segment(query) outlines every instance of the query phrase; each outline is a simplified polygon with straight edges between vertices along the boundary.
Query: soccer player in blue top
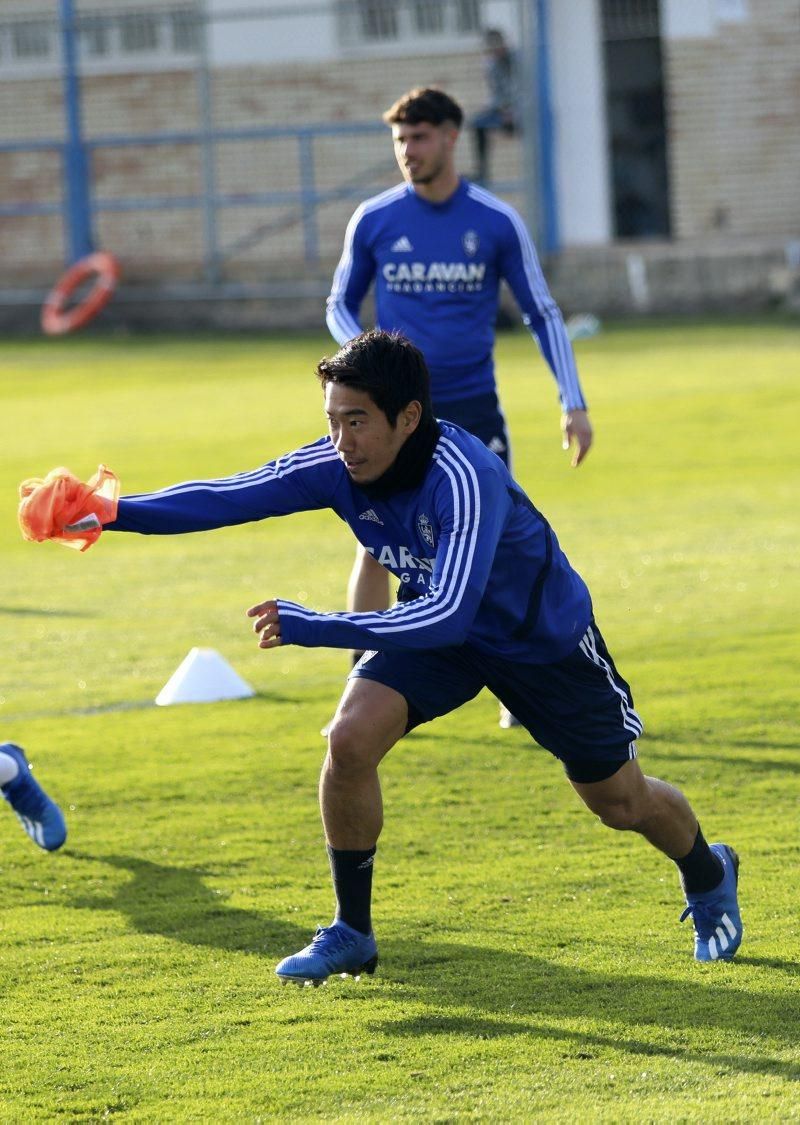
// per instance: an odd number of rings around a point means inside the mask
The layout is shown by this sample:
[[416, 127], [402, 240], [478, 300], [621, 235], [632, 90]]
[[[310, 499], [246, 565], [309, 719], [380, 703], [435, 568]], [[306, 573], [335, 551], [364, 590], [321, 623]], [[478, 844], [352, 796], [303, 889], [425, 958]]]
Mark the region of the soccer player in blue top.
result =
[[[359, 205], [350, 222], [328, 302], [327, 324], [340, 346], [361, 332], [360, 307], [370, 286], [374, 286], [376, 324], [383, 329], [399, 331], [420, 348], [428, 365], [435, 416], [458, 424], [478, 437], [510, 466], [510, 452], [505, 420], [498, 402], [493, 359], [494, 337], [501, 281], [505, 279], [556, 380], [561, 404], [564, 448], [574, 445], [572, 465], [580, 464], [591, 446], [592, 430], [563, 318], [546, 285], [531, 238], [518, 212], [482, 187], [460, 177], [455, 167], [455, 151], [463, 118], [461, 107], [443, 91], [419, 87], [402, 96], [383, 116], [391, 127], [396, 158], [405, 182]], [[350, 609], [381, 610], [390, 604], [386, 575], [367, 553], [359, 549], [348, 589]], [[511, 725], [510, 716], [501, 712], [501, 726]]]
[[123, 497], [110, 529], [155, 534], [193, 532], [307, 510], [330, 508], [347, 523], [366, 551], [399, 582], [398, 604], [384, 611], [322, 613], [276, 597], [248, 609], [263, 649], [289, 644], [365, 649], [349, 678], [332, 724], [320, 784], [320, 802], [337, 904], [333, 924], [319, 930], [308, 947], [280, 962], [275, 971], [282, 980], [319, 985], [331, 974], [373, 972], [379, 957], [370, 919], [373, 861], [383, 817], [378, 767], [385, 754], [411, 729], [457, 708], [487, 686], [515, 713], [535, 741], [561, 759], [569, 781], [587, 806], [611, 828], [635, 831], [677, 863], [696, 933], [695, 956], [702, 961], [731, 958], [741, 942], [742, 926], [737, 901], [738, 856], [725, 844], [707, 844], [687, 800], [676, 788], [641, 773], [635, 745], [642, 728], [627, 682], [619, 675], [594, 619], [589, 591], [564, 554], [552, 529], [498, 457], [464, 429], [435, 419], [423, 354], [402, 336], [376, 331], [360, 336], [318, 365], [330, 435], [254, 470], [224, 479], [188, 481], [154, 493]]

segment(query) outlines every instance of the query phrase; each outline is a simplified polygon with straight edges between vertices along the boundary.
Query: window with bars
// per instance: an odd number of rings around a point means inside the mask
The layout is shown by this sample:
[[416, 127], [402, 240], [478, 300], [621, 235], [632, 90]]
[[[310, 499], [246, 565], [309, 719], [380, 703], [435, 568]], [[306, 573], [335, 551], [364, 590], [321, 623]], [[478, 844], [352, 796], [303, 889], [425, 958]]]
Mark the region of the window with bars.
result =
[[12, 25], [10, 39], [11, 57], [22, 60], [45, 58], [50, 54], [51, 45], [50, 25], [45, 21], [17, 22]]
[[198, 54], [201, 47], [201, 31], [200, 14], [194, 9], [179, 9], [171, 13], [169, 17], [171, 28], [171, 42], [173, 50], [177, 53]]
[[602, 0], [601, 11], [603, 37], [606, 42], [642, 38], [657, 38], [660, 34], [660, 23], [659, 0]]
[[398, 26], [396, 5], [390, 0], [360, 0], [358, 7], [359, 23], [362, 37], [366, 40], [375, 40], [396, 39], [398, 35]]
[[89, 58], [103, 57], [109, 53], [110, 44], [109, 23], [101, 17], [82, 17], [79, 25], [78, 34], [79, 50], [82, 55]]
[[457, 0], [455, 13], [456, 31], [473, 34], [478, 32], [482, 29], [480, 6], [480, 0]]
[[155, 13], [139, 13], [120, 17], [119, 26], [121, 52], [128, 54], [157, 51], [160, 45], [160, 21]]
[[349, 44], [368, 43], [401, 43], [432, 39], [447, 42], [458, 36], [473, 36], [481, 31], [480, 0], [340, 0], [340, 24], [343, 40]]
[[[75, 26], [79, 63], [110, 70], [125, 70], [144, 61], [168, 65], [172, 60], [196, 57], [200, 53], [202, 24], [200, 8], [195, 2], [151, 10], [101, 14], [96, 12], [84, 15], [78, 9]], [[62, 34], [60, 24], [54, 19], [12, 18], [0, 22], [0, 56], [5, 76], [54, 73], [62, 63]]]

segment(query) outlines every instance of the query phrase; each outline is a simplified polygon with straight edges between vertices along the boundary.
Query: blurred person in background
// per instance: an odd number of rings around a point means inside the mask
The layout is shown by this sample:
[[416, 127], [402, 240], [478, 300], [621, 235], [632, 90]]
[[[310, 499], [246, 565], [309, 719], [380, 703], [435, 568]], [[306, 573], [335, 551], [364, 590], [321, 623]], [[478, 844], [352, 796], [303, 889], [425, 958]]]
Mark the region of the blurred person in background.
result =
[[476, 161], [474, 179], [482, 185], [490, 181], [489, 160], [490, 132], [498, 131], [513, 135], [518, 126], [516, 82], [516, 60], [501, 31], [494, 29], [485, 31], [484, 45], [486, 78], [489, 94], [489, 102], [471, 119]]

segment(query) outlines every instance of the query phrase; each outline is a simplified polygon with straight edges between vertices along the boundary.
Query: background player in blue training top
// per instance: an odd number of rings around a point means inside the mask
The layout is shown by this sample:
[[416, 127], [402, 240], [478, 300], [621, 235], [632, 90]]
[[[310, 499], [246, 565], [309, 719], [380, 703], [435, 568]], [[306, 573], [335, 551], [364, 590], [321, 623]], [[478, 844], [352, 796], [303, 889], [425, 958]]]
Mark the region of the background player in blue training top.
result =
[[[455, 149], [463, 119], [461, 107], [441, 90], [419, 87], [402, 96], [383, 116], [391, 127], [396, 157], [405, 182], [361, 204], [350, 221], [328, 304], [327, 324], [340, 346], [361, 332], [360, 305], [374, 283], [377, 326], [401, 332], [421, 349], [428, 365], [435, 414], [472, 432], [510, 466], [508, 434], [496, 391], [493, 350], [501, 280], [505, 279], [556, 380], [562, 411], [563, 444], [573, 447], [572, 466], [580, 464], [591, 446], [592, 431], [563, 318], [546, 285], [531, 238], [517, 210], [479, 186], [460, 177], [455, 168]], [[348, 605], [355, 610], [384, 609], [390, 604], [386, 576], [366, 552], [359, 550], [348, 588]], [[500, 725], [510, 725], [507, 714]]]
[[306, 510], [329, 508], [348, 524], [366, 551], [400, 582], [398, 604], [380, 612], [318, 612], [284, 599], [269, 599], [249, 609], [262, 648], [291, 644], [368, 650], [351, 673], [331, 729], [320, 785], [320, 803], [337, 903], [334, 923], [318, 931], [310, 945], [279, 963], [276, 972], [286, 981], [321, 983], [331, 974], [373, 972], [378, 954], [371, 923], [372, 869], [383, 814], [378, 768], [383, 756], [413, 727], [454, 710], [487, 686], [516, 714], [535, 740], [561, 760], [572, 786], [587, 806], [612, 828], [637, 832], [677, 863], [695, 928], [697, 960], [730, 959], [741, 942], [742, 928], [737, 899], [738, 857], [727, 844], [707, 844], [688, 801], [676, 788], [641, 773], [635, 744], [642, 727], [628, 685], [618, 672], [595, 623], [588, 590], [563, 553], [554, 532], [500, 460], [461, 427], [435, 420], [423, 354], [403, 337], [378, 331], [354, 339], [316, 369], [324, 390], [329, 435], [258, 469], [220, 480], [190, 481], [153, 493], [123, 497], [112, 529], [153, 534], [192, 532]]

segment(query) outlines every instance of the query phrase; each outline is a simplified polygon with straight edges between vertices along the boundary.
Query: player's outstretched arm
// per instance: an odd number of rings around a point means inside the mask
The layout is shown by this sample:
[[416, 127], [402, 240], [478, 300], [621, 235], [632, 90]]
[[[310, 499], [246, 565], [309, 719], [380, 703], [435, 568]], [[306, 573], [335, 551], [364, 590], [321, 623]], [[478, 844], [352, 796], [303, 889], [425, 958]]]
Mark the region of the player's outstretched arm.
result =
[[259, 635], [259, 647], [266, 649], [274, 648], [281, 645], [281, 632], [278, 605], [275, 600], [268, 600], [249, 608], [246, 612], [248, 617], [256, 619], [253, 624], [253, 631]]
[[562, 441], [563, 450], [568, 450], [572, 446], [573, 454], [571, 464], [573, 468], [581, 464], [589, 451], [593, 440], [593, 430], [586, 410], [580, 409], [563, 412], [561, 419]]

